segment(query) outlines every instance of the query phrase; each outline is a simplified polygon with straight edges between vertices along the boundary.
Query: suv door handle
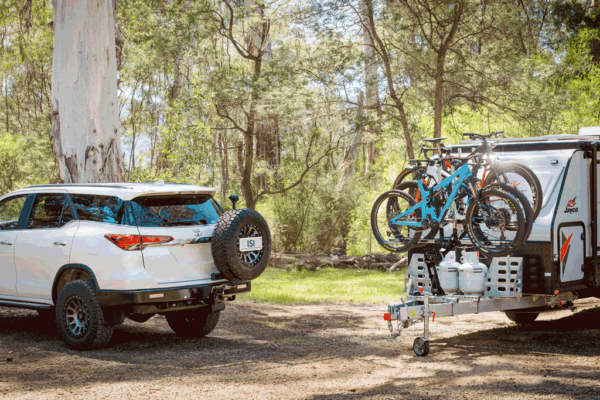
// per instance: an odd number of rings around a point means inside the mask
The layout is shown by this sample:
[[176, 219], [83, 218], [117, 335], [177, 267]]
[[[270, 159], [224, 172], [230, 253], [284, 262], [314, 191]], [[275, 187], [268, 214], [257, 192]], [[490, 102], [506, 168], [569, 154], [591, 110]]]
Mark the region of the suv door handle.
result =
[[53, 244], [56, 246], [65, 246], [68, 244], [64, 241], [55, 241]]
[[9, 241], [0, 241], [0, 244], [3, 245], [13, 245], [13, 242]]

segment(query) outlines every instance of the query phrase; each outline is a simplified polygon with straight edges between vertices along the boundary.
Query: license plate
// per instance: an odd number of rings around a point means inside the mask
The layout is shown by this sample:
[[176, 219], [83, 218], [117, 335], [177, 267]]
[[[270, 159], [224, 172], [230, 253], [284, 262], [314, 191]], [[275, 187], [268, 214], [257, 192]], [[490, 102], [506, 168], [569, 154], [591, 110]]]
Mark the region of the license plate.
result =
[[263, 248], [262, 241], [262, 237], [252, 237], [250, 238], [245, 238], [239, 239], [239, 244], [241, 253], [242, 252], [255, 251], [260, 250]]

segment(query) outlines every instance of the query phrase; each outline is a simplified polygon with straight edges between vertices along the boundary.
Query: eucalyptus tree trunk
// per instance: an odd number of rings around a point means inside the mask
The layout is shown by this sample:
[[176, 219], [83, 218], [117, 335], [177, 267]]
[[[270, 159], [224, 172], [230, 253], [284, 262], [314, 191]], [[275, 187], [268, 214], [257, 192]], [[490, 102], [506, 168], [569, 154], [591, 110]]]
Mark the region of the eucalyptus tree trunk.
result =
[[437, 54], [435, 72], [434, 110], [434, 138], [440, 138], [442, 129], [443, 100], [444, 92], [444, 81], [445, 65], [447, 53], [451, 46], [457, 31], [459, 23], [463, 15], [464, 5], [464, 1], [460, 1], [456, 4], [454, 4], [454, 9], [452, 17], [452, 24], [449, 33], [440, 44], [438, 48], [433, 47]]
[[[255, 128], [254, 126], [256, 162], [265, 161], [268, 169], [277, 169], [280, 163], [281, 148], [279, 128], [276, 117], [264, 113], [261, 115], [256, 115]], [[268, 64], [272, 57], [271, 40], [268, 34], [263, 38], [265, 30], [263, 25], [251, 21], [248, 34], [245, 39], [247, 44], [249, 53], [253, 56], [260, 59], [262, 64]], [[245, 0], [244, 3], [248, 15], [258, 17], [260, 21], [264, 17], [264, 6], [259, 4], [256, 0]], [[268, 190], [267, 174], [262, 172], [254, 175], [255, 187], [261, 190]], [[261, 104], [259, 100], [256, 104]]]
[[[373, 11], [373, 7], [369, 7], [363, 1], [362, 5], [363, 35], [364, 78], [365, 84], [365, 101], [367, 110], [376, 110], [379, 108], [378, 71], [378, 67], [373, 38], [373, 28], [371, 24], [374, 22]], [[374, 164], [377, 157], [377, 153], [376, 142], [373, 138], [375, 131], [375, 126], [372, 122], [365, 125], [368, 140], [365, 145], [366, 149], [365, 174], [369, 174], [370, 164]]]
[[399, 114], [397, 118], [400, 120], [405, 141], [406, 149], [409, 159], [414, 159], [414, 151], [409, 129], [408, 121], [402, 98], [402, 94], [398, 94], [394, 80], [394, 76], [392, 70], [392, 55], [379, 35], [374, 19], [373, 6], [373, 0], [364, 0], [364, 5], [368, 11], [360, 13], [361, 23], [365, 24], [364, 16], [368, 17], [369, 22], [368, 29], [363, 30], [370, 33], [375, 52], [380, 56], [384, 69], [384, 75], [386, 79], [390, 98], [392, 99], [393, 103]]
[[115, 0], [54, 0], [54, 26], [55, 32], [52, 79], [51, 118], [52, 125], [51, 136], [54, 154], [58, 165], [60, 177], [65, 183], [79, 183], [124, 181], [123, 157], [121, 150], [119, 127], [119, 114], [117, 96], [117, 61], [115, 47], [115, 23], [114, 18]]
[[358, 97], [358, 101], [357, 122], [354, 134], [351, 141], [350, 146], [346, 149], [341, 166], [342, 172], [336, 188], [338, 192], [342, 192], [349, 178], [353, 176], [358, 155], [358, 146], [361, 141], [362, 135], [362, 131], [364, 124], [364, 95], [361, 90]]

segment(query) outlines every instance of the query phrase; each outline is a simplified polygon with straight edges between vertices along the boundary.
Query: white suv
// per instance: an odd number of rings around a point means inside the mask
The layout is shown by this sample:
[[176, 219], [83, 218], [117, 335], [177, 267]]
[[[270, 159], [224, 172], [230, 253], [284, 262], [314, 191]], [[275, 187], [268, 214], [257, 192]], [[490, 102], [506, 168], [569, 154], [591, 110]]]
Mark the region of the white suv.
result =
[[36, 309], [42, 317], [55, 318], [59, 334], [70, 347], [81, 350], [99, 347], [109, 342], [115, 326], [121, 324], [126, 317], [141, 323], [156, 314], [164, 314], [171, 328], [179, 335], [202, 337], [214, 329], [226, 301], [234, 300], [237, 294], [250, 291], [250, 280], [259, 276], [266, 266], [270, 251], [270, 231], [265, 221], [255, 210], [235, 209], [224, 213], [220, 205], [213, 199], [214, 189], [182, 184], [166, 184], [160, 182], [152, 184], [134, 183], [39, 185], [16, 191], [0, 198], [0, 305]]

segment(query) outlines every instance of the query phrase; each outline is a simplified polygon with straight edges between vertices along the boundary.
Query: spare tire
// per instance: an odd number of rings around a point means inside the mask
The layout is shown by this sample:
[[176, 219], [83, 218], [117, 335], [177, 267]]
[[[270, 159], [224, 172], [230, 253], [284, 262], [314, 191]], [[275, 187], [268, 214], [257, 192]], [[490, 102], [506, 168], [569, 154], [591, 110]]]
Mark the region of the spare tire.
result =
[[211, 248], [215, 265], [224, 277], [231, 281], [256, 279], [266, 268], [270, 253], [271, 238], [268, 226], [264, 218], [256, 210], [246, 209], [236, 209], [224, 213], [217, 223], [213, 232]]

